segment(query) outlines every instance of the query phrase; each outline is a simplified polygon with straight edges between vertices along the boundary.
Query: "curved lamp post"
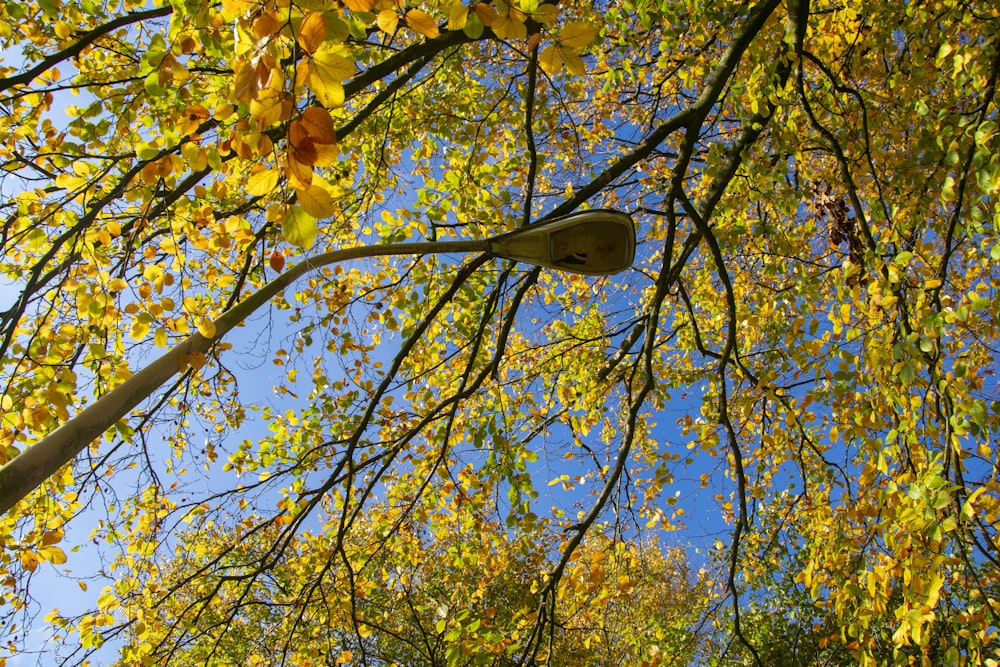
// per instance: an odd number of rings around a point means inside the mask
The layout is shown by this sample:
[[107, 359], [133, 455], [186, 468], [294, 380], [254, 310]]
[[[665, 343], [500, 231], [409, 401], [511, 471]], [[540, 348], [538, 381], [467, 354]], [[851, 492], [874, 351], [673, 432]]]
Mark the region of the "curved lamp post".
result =
[[493, 255], [563, 271], [591, 275], [607, 275], [617, 273], [629, 267], [634, 260], [635, 242], [634, 226], [630, 216], [613, 210], [597, 209], [572, 214], [523, 228], [488, 240], [488, 252]]
[[600, 209], [576, 213], [536, 224], [486, 240], [409, 243], [341, 249], [321, 254], [298, 263], [228, 310], [214, 321], [215, 333], [211, 338], [195, 333], [142, 369], [0, 468], [0, 515], [7, 511], [141, 402], [188, 365], [191, 355], [205, 353], [229, 331], [305, 273], [340, 261], [378, 256], [465, 252], [478, 252], [564, 271], [592, 275], [606, 275], [619, 272], [629, 267], [634, 259], [635, 237], [633, 222], [628, 215], [615, 211]]

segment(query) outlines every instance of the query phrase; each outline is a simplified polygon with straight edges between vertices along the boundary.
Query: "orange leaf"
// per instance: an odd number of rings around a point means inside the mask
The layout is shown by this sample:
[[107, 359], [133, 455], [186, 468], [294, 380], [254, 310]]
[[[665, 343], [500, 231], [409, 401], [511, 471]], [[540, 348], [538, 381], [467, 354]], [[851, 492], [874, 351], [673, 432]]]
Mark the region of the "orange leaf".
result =
[[292, 122], [288, 132], [289, 142], [289, 155], [296, 161], [304, 165], [314, 165], [318, 159], [318, 155], [314, 143], [310, 137], [301, 121], [297, 120]]
[[30, 551], [22, 551], [20, 554], [20, 559], [22, 568], [30, 572], [34, 572], [37, 568], [39, 561], [38, 555]]
[[404, 18], [409, 27], [420, 34], [431, 39], [437, 38], [440, 34], [436, 21], [430, 15], [423, 11], [418, 9], [414, 9], [407, 12]]
[[59, 543], [64, 538], [64, 531], [58, 528], [57, 530], [45, 531], [42, 536], [43, 545], [48, 546]]
[[336, 143], [336, 136], [332, 118], [327, 110], [321, 107], [315, 106], [310, 106], [302, 112], [300, 120], [308, 135], [317, 143], [331, 144]]
[[184, 113], [185, 118], [190, 121], [199, 123], [210, 118], [210, 111], [204, 106], [200, 104], [195, 104], [187, 107]]
[[254, 21], [252, 25], [252, 31], [259, 40], [270, 36], [279, 31], [283, 24], [276, 13], [272, 11], [265, 11], [258, 16]]
[[322, 12], [311, 12], [301, 23], [298, 39], [299, 45], [308, 53], [314, 53], [320, 46], [325, 39], [327, 34], [327, 25], [326, 20]]
[[288, 136], [291, 156], [298, 162], [304, 165], [326, 166], [332, 163], [337, 157], [336, 137], [333, 125], [332, 119], [326, 110], [320, 107], [310, 107], [303, 112], [300, 118], [290, 124]]
[[276, 272], [280, 273], [285, 265], [285, 259], [283, 254], [277, 250], [274, 250], [271, 255], [269, 261], [270, 267]]
[[289, 185], [297, 189], [305, 189], [309, 187], [312, 181], [313, 171], [311, 166], [298, 161], [294, 153], [290, 151], [288, 158], [285, 163], [285, 172], [288, 179]]

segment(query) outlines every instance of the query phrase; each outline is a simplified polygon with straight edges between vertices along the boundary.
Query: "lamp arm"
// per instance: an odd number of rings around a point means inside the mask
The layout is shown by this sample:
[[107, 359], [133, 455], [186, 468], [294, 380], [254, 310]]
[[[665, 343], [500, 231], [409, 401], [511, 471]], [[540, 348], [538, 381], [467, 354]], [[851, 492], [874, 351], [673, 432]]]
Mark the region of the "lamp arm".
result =
[[423, 242], [354, 247], [327, 252], [299, 262], [229, 309], [214, 320], [215, 332], [210, 338], [196, 332], [133, 375], [0, 468], [0, 514], [4, 514], [108, 429], [188, 365], [187, 360], [193, 355], [205, 353], [226, 334], [304, 274], [329, 265], [347, 260], [390, 255], [416, 255], [467, 252], [489, 252], [490, 240], [470, 240], [465, 241]]

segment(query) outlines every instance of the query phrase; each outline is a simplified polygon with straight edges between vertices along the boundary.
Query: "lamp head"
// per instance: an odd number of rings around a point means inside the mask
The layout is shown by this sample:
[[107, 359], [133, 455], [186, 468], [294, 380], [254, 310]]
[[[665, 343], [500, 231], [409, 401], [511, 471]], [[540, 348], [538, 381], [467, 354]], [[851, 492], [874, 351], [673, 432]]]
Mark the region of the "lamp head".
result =
[[493, 255], [562, 271], [590, 275], [611, 275], [627, 269], [634, 261], [635, 235], [633, 220], [626, 213], [605, 209], [596, 209], [571, 214], [536, 224], [496, 237], [489, 242], [489, 251]]

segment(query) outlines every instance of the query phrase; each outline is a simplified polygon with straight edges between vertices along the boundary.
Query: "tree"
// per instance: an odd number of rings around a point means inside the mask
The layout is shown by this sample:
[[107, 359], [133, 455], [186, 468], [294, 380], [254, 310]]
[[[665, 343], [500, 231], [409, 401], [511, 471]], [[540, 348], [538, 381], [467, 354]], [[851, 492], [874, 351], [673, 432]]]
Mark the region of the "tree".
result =
[[[396, 572], [356, 564], [397, 563], [407, 548], [435, 557], [474, 540], [476, 524], [506, 563], [481, 571], [460, 562], [427, 568], [392, 605], [427, 605], [455, 584], [471, 615], [488, 595], [510, 603], [497, 623], [526, 622], [503, 655], [525, 665], [593, 649], [602, 604], [624, 659], [654, 659], [645, 629], [621, 622], [656, 582], [637, 576], [635, 599], [614, 607], [619, 579], [594, 577], [587, 605], [571, 585], [591, 553], [640, 554], [678, 564], [660, 544], [683, 523], [693, 481], [716, 491], [718, 513], [729, 522], [718, 587], [691, 584], [676, 591], [699, 616], [660, 632], [709, 652], [733, 639], [727, 656], [764, 665], [768, 636], [758, 620], [781, 599], [811, 606], [832, 652], [863, 664], [976, 663], [997, 647], [996, 353], [1000, 306], [997, 290], [999, 10], [991, 2], [666, 2], [299, 0], [147, 3], [46, 0], [0, 4], [4, 68], [0, 75], [3, 218], [0, 268], [15, 294], [0, 315], [4, 463], [194, 331], [212, 340], [217, 315], [249, 299], [290, 263], [351, 246], [481, 239], [580, 209], [605, 206], [633, 214], [641, 233], [634, 269], [614, 277], [586, 279], [475, 256], [385, 258], [319, 269], [285, 287], [265, 316], [205, 352], [186, 355], [180, 376], [5, 515], [2, 527], [3, 616], [11, 653], [38, 610], [30, 583], [45, 563], [75, 568], [63, 538], [75, 526], [94, 521], [112, 582], [79, 620], [50, 616], [69, 656], [82, 659], [109, 639], [153, 662], [238, 649], [257, 633], [329, 603], [337, 628], [315, 638], [329, 646], [310, 658], [286, 643], [283, 660], [378, 663], [380, 651], [404, 659], [437, 610], [415, 608], [368, 642], [366, 596], [404, 591]], [[456, 630], [447, 625], [428, 662], [465, 658], [485, 635]], [[505, 571], [536, 576], [525, 592]], [[435, 503], [448, 503], [449, 521], [437, 521]]]
[[[229, 530], [201, 530], [186, 536], [167, 568], [126, 597], [136, 611], [144, 610], [141, 632], [131, 632], [123, 664], [135, 664], [152, 653], [174, 664], [308, 664], [312, 660], [355, 660], [374, 665], [517, 664], [520, 634], [530, 632], [537, 609], [534, 595], [552, 564], [541, 549], [548, 537], [541, 524], [512, 533], [494, 521], [469, 522], [460, 508], [465, 502], [486, 510], [487, 499], [468, 495], [455, 485], [414, 511], [420, 522], [413, 522], [389, 505], [378, 505], [349, 535], [350, 542], [337, 543], [335, 525], [300, 533], [289, 541], [282, 558], [274, 561], [275, 526], [240, 532], [243, 538], [237, 545], [229, 542]], [[617, 664], [693, 664], [695, 641], [689, 628], [695, 625], [705, 582], [695, 582], [681, 550], [630, 544], [596, 533], [576, 553], [557, 595], [565, 616], [540, 658], [562, 665]], [[395, 531], [384, 533], [381, 523], [390, 516], [402, 521]], [[160, 579], [181, 582], [172, 591], [163, 591]], [[337, 566], [328, 569], [323, 561], [332, 557]]]

